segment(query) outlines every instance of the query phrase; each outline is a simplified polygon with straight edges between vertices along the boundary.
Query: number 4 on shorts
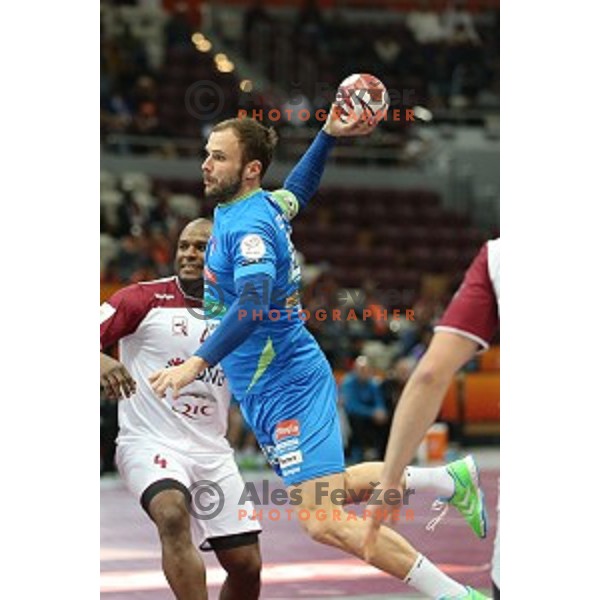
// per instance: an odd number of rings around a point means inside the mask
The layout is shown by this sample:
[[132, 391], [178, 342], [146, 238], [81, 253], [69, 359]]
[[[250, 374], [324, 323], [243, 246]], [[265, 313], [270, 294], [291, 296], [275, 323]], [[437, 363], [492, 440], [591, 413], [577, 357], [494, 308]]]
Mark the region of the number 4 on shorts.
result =
[[167, 465], [167, 460], [164, 458], [160, 458], [160, 454], [156, 454], [154, 458], [154, 464], [160, 465], [160, 467], [164, 469]]

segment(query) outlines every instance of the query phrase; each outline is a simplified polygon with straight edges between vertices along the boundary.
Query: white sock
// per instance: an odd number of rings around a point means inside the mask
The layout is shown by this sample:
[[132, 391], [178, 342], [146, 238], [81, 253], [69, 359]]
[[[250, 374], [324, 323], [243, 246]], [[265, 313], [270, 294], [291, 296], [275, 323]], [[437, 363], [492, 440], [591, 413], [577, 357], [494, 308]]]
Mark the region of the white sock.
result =
[[427, 490], [435, 491], [440, 497], [445, 498], [451, 497], [454, 493], [455, 489], [455, 485], [453, 479], [444, 466], [429, 468], [423, 468], [408, 466], [405, 471], [406, 481], [406, 487], [415, 490], [415, 492]]
[[419, 554], [413, 566], [403, 581], [428, 597], [433, 599], [446, 598], [462, 598], [468, 595], [468, 590], [463, 586], [446, 575], [421, 554]]

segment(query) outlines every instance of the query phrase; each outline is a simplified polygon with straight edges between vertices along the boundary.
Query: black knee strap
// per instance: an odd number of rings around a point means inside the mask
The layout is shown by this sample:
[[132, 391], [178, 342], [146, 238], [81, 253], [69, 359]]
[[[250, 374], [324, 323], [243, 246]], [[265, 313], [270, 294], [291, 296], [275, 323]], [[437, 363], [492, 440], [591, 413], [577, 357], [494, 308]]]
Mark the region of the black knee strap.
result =
[[226, 550], [258, 543], [258, 536], [259, 532], [254, 531], [237, 534], [210, 538], [204, 541], [200, 547], [200, 550], [204, 551], [221, 550]]
[[170, 478], [165, 478], [152, 483], [142, 494], [140, 501], [142, 507], [150, 517], [152, 520], [152, 517], [149, 511], [149, 506], [152, 499], [161, 492], [167, 490], [178, 490], [182, 492], [189, 507], [189, 503], [191, 500], [191, 496], [187, 487], [177, 480]]

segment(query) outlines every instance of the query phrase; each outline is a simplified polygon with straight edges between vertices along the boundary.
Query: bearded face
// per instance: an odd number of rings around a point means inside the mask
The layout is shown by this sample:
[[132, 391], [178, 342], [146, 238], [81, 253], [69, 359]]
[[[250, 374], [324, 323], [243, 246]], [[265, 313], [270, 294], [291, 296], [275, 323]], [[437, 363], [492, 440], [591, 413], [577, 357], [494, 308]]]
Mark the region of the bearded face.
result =
[[231, 129], [215, 132], [210, 135], [206, 147], [207, 156], [202, 166], [205, 194], [208, 199], [220, 202], [227, 202], [239, 195], [242, 185], [242, 175], [243, 171], [242, 160], [242, 150], [238, 139]]

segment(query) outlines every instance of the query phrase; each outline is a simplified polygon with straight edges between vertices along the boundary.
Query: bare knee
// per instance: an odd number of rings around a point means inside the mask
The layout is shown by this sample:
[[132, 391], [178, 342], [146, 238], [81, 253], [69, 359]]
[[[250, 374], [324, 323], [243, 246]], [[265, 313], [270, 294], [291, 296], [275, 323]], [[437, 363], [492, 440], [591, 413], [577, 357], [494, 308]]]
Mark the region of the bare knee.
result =
[[157, 527], [161, 539], [166, 540], [179, 540], [187, 542], [190, 537], [189, 515], [183, 494], [176, 491], [168, 490], [157, 495], [151, 502], [149, 508], [149, 512]]
[[227, 598], [244, 598], [247, 600], [257, 600], [260, 594], [262, 561], [258, 542], [225, 550], [215, 550], [218, 560], [227, 573], [226, 587], [228, 591]]
[[324, 544], [331, 545], [332, 532], [328, 523], [324, 521], [320, 521], [315, 519], [312, 512], [311, 517], [313, 517], [303, 524], [304, 529], [313, 541]]
[[229, 576], [235, 579], [240, 579], [244, 581], [253, 581], [260, 580], [260, 576], [262, 567], [262, 561], [258, 543], [225, 550], [220, 550], [216, 551], [218, 560]]
[[256, 545], [247, 547], [253, 550], [245, 554], [243, 565], [239, 569], [243, 576], [245, 581], [260, 581], [262, 566], [262, 560], [258, 545], [257, 543]]
[[261, 578], [262, 562], [260, 555], [258, 555], [239, 565], [235, 571], [228, 572], [231, 577], [235, 577], [250, 584], [254, 584], [260, 581]]
[[345, 529], [345, 521], [343, 517], [345, 512], [339, 509], [335, 511], [340, 518], [336, 520], [334, 512], [321, 510], [310, 511], [310, 517], [307, 519], [301, 519], [302, 526], [311, 539], [319, 543], [337, 547], [344, 547], [347, 536]]
[[383, 469], [383, 462], [379, 461], [374, 461], [370, 462], [365, 462], [354, 465], [347, 468], [344, 473], [344, 487], [347, 492], [346, 502], [351, 503], [368, 501], [372, 493], [374, 487], [380, 483]]

